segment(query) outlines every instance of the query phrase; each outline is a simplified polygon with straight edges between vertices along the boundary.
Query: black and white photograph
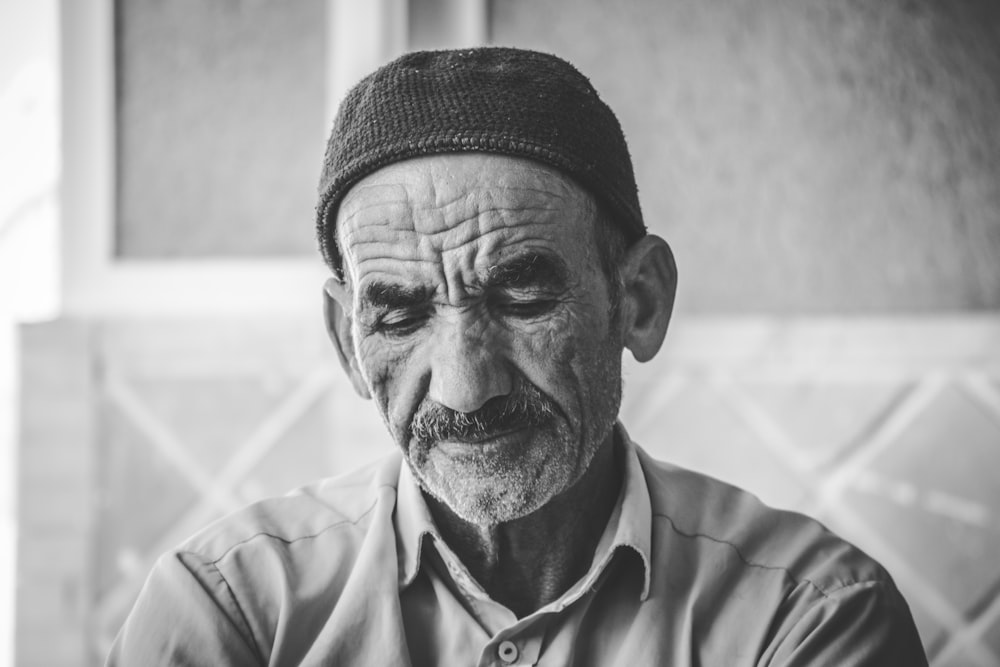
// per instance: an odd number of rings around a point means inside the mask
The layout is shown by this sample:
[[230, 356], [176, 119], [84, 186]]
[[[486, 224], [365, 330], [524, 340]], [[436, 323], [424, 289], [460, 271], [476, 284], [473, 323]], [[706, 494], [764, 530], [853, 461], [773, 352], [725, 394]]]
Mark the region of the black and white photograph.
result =
[[296, 666], [779, 667], [1000, 667], [1000, 4], [994, 0], [0, 0], [0, 667]]

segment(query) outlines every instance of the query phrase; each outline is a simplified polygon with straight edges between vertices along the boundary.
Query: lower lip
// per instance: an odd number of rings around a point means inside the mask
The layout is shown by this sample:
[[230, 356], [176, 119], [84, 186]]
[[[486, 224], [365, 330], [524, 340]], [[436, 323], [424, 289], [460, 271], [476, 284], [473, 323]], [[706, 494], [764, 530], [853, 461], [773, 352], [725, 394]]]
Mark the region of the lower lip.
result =
[[523, 441], [527, 428], [523, 428], [493, 436], [481, 440], [469, 441], [462, 441], [450, 440], [437, 442], [435, 446], [448, 454], [488, 453], [492, 450], [499, 450], [506, 449], [512, 445], [518, 444]]

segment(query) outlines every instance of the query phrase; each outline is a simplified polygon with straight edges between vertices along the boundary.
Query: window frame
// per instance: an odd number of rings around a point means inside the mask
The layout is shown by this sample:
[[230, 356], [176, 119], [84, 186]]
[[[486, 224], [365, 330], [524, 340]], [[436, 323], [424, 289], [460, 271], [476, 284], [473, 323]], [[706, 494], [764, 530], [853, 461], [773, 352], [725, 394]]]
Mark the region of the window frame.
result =
[[[318, 256], [295, 258], [132, 258], [115, 256], [116, 137], [114, 0], [62, 0], [60, 8], [62, 87], [61, 267], [62, 313], [69, 315], [230, 315], [282, 312], [300, 312], [317, 307], [321, 285], [328, 273]], [[330, 127], [335, 110], [347, 89], [367, 72], [406, 50], [409, 0], [327, 0], [325, 127]], [[446, 0], [458, 17], [452, 28], [456, 44], [480, 44], [486, 41], [487, 0]]]

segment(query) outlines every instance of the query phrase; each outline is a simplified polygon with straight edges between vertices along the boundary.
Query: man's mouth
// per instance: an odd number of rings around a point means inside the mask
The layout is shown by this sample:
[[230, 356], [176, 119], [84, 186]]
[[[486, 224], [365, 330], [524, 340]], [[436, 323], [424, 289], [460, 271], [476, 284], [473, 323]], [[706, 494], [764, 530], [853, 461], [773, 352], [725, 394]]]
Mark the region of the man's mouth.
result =
[[501, 429], [485, 433], [479, 433], [456, 437], [451, 437], [440, 440], [438, 444], [445, 443], [451, 443], [456, 445], [475, 446], [480, 446], [499, 445], [508, 443], [512, 441], [520, 442], [523, 438], [530, 427], [526, 425], [520, 425], [518, 426]]

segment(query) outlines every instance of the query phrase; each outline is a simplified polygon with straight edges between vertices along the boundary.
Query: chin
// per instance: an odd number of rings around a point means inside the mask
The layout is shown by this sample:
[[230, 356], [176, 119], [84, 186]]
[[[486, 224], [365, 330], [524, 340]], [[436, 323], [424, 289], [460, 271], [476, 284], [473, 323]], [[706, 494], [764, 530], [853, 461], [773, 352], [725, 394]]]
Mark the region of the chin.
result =
[[482, 526], [491, 526], [509, 522], [532, 514], [574, 483], [579, 476], [575, 466], [569, 465], [564, 458], [521, 461], [506, 461], [507, 465], [484, 465], [483, 461], [458, 461], [432, 455], [421, 464], [415, 461], [415, 472], [422, 486], [432, 495], [465, 521]]
[[511, 522], [529, 515], [544, 506], [552, 497], [548, 494], [538, 494], [525, 489], [499, 488], [502, 485], [496, 485], [498, 488], [480, 488], [461, 492], [451, 489], [442, 494], [431, 491], [441, 502], [445, 504], [457, 515], [465, 521], [479, 526], [488, 527]]

